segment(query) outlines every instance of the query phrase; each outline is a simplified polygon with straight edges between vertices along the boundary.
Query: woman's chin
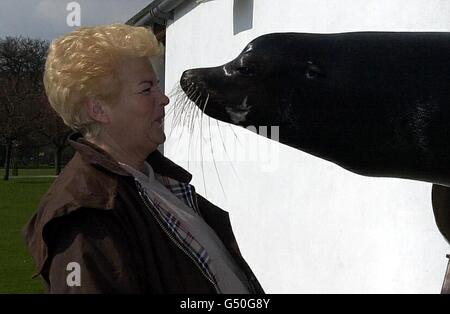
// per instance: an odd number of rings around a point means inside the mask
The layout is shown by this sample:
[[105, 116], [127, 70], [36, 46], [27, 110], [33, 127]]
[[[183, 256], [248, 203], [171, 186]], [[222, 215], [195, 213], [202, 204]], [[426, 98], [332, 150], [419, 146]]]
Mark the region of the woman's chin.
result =
[[155, 143], [155, 144], [159, 145], [163, 144], [166, 140], [166, 136], [164, 132], [158, 132], [158, 134], [153, 134], [153, 136], [151, 136], [151, 142]]
[[166, 140], [166, 136], [163, 132], [160, 139], [160, 141], [159, 145], [163, 144]]
[[161, 125], [155, 121], [152, 125], [152, 127], [150, 130], [149, 138], [151, 142], [156, 144], [159, 145], [163, 144], [166, 140], [166, 136], [163, 129], [162, 125]]

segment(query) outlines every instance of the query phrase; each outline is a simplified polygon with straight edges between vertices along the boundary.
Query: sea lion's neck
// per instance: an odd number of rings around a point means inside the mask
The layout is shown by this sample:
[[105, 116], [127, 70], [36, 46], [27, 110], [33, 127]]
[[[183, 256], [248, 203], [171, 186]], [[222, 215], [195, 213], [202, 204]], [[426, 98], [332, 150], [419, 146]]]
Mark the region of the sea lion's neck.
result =
[[[424, 134], [410, 133], [406, 137], [404, 134], [397, 137], [386, 137], [384, 133], [379, 138], [369, 132], [362, 130], [350, 132], [346, 135], [334, 133], [326, 137], [322, 135], [315, 136], [310, 134], [298, 133], [295, 137], [292, 133], [284, 135], [282, 127], [280, 133], [280, 142], [336, 164], [348, 170], [361, 175], [379, 177], [395, 177], [423, 181], [450, 186], [450, 161], [450, 150], [444, 145], [434, 143], [434, 139], [428, 136], [424, 139]], [[389, 142], [382, 142], [384, 138], [389, 138]]]

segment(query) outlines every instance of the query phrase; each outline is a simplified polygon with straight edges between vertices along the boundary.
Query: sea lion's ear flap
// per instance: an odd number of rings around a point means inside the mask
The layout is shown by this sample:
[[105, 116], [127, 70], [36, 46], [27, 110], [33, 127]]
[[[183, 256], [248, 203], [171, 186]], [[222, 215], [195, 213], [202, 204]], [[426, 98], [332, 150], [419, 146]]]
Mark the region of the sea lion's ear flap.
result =
[[325, 73], [319, 66], [315, 64], [311, 61], [308, 61], [306, 64], [305, 73], [305, 77], [308, 79], [314, 79], [320, 77], [325, 77]]

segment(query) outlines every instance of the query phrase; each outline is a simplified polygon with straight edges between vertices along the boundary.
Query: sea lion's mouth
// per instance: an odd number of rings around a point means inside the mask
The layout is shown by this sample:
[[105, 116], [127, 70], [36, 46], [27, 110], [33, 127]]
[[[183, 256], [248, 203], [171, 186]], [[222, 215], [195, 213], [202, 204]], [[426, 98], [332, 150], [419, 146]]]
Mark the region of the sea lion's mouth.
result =
[[249, 110], [240, 110], [230, 107], [225, 107], [225, 109], [231, 120], [233, 124], [239, 124], [246, 121], [246, 117], [249, 112]]
[[246, 117], [250, 111], [252, 106], [249, 105], [247, 101], [249, 96], [245, 96], [242, 102], [239, 106], [232, 107], [230, 106], [226, 106], [225, 109], [230, 118], [231, 122], [235, 124], [239, 124], [246, 121]]

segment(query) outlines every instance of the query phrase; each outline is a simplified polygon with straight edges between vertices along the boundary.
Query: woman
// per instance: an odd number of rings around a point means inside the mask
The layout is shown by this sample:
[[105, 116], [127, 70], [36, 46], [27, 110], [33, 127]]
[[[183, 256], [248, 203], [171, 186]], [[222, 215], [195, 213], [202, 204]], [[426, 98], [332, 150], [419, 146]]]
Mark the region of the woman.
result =
[[49, 49], [44, 76], [44, 82], [49, 102], [67, 125], [77, 132], [68, 139], [77, 152], [40, 202], [39, 208], [24, 230], [24, 236], [29, 250], [50, 293], [263, 293], [261, 287], [240, 253], [231, 228], [228, 214], [198, 195], [189, 183], [191, 175], [159, 153], [156, 148], [166, 140], [163, 129], [164, 108], [170, 101], [161, 91], [150, 60], [158, 55], [161, 49], [154, 35], [148, 29], [118, 24], [104, 26], [80, 28], [53, 41]]

